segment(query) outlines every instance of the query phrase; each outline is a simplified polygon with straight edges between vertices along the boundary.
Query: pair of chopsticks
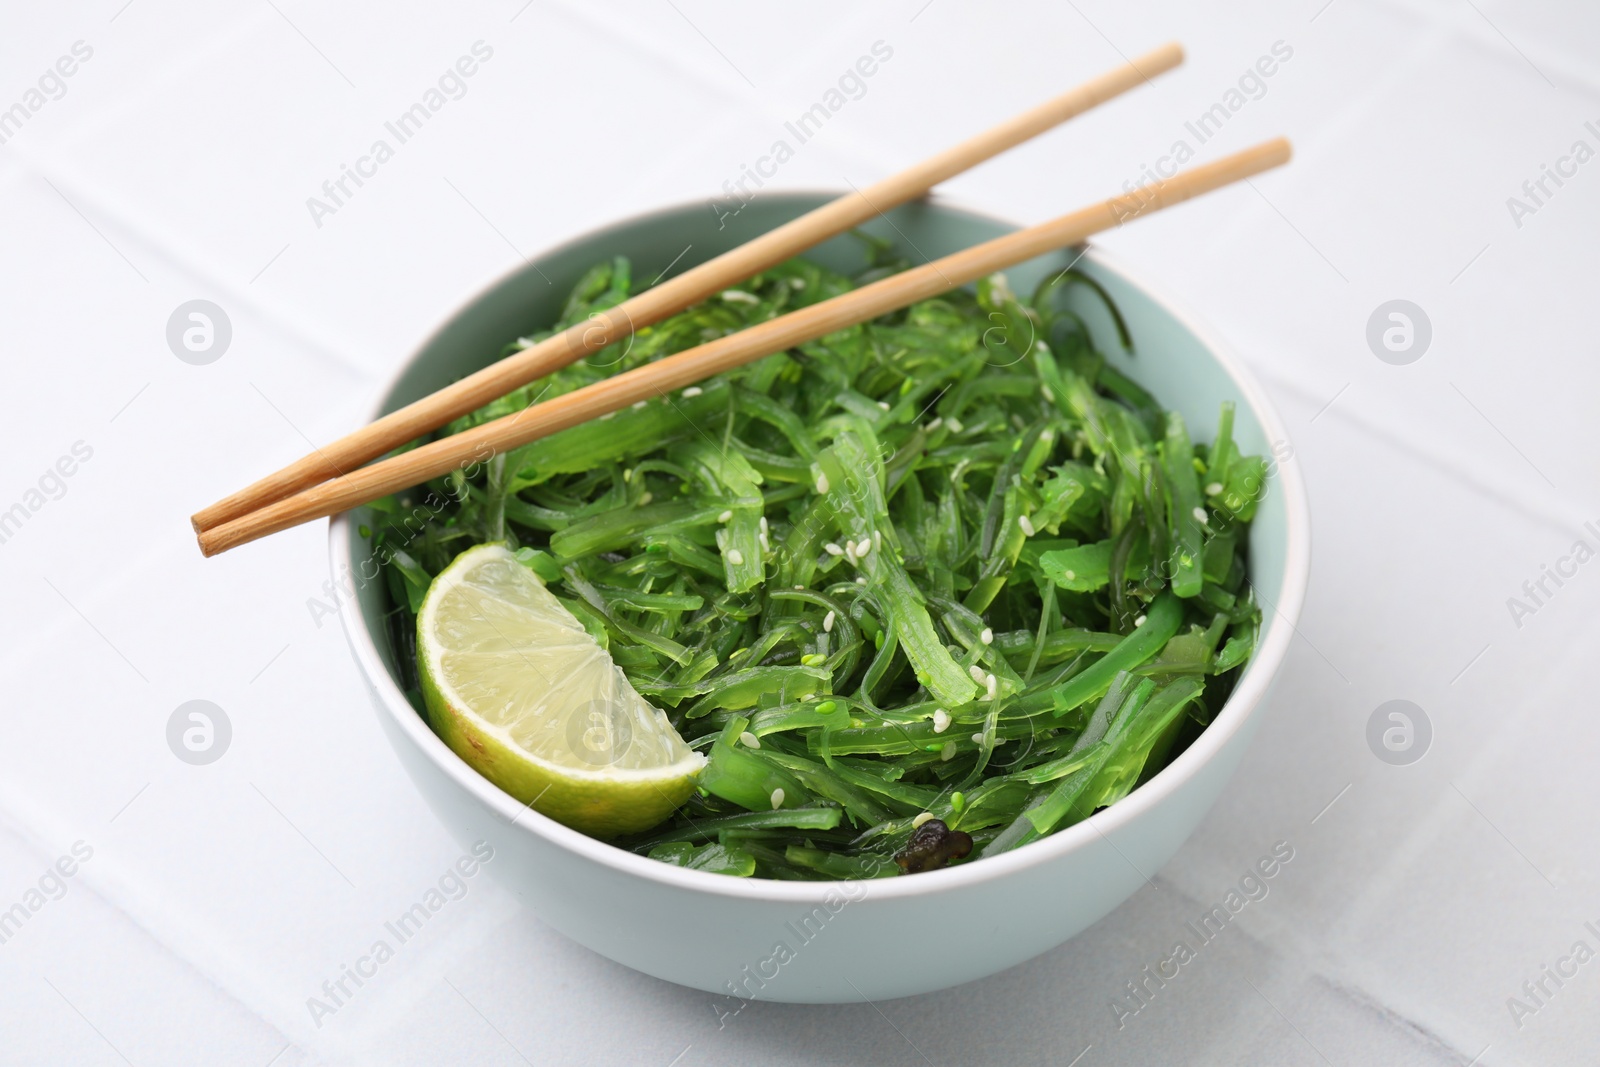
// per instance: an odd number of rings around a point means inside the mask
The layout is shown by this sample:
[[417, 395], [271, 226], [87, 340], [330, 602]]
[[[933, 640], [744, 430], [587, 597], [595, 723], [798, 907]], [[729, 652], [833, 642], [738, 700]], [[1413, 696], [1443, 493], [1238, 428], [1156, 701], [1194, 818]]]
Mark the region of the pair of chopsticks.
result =
[[1175, 43], [1162, 46], [879, 183], [840, 198], [388, 415], [195, 514], [191, 519], [203, 554], [209, 556], [314, 519], [333, 515], [618, 410], [931, 297], [1163, 208], [1236, 182], [1289, 161], [1288, 141], [1277, 138], [1139, 190], [1001, 237], [571, 392], [368, 466], [362, 464], [536, 380], [931, 190], [933, 186], [1135, 87], [1183, 62], [1183, 49]]

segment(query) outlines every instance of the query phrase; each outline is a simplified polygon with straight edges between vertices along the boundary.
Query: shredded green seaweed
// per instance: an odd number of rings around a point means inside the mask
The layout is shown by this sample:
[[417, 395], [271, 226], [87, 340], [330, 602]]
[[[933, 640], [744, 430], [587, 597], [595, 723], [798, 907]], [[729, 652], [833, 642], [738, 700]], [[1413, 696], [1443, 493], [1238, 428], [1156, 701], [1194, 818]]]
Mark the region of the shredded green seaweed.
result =
[[[1245, 578], [1246, 527], [1264, 491], [1266, 464], [1238, 451], [1227, 403], [1213, 444], [1194, 444], [1183, 421], [1105, 359], [1075, 306], [1108, 309], [1123, 346], [1128, 332], [1108, 294], [1088, 274], [1068, 269], [1024, 302], [998, 276], [550, 437], [379, 503], [373, 524], [404, 681], [414, 693], [414, 616], [429, 583], [459, 552], [484, 541], [508, 541], [693, 746], [709, 755], [697, 792], [666, 824], [617, 844], [664, 862], [737, 876], [801, 879], [874, 878], [997, 854], [1041, 838], [1115, 802], [1181, 752], [1218, 710], [1250, 657], [1262, 617]], [[867, 270], [853, 279], [803, 259], [787, 262], [448, 426], [446, 435], [835, 295], [904, 266], [873, 245]], [[627, 298], [635, 289], [626, 259], [597, 264], [576, 286], [553, 332]], [[924, 814], [942, 823], [909, 846]], [[923, 847], [935, 835], [972, 849]]]

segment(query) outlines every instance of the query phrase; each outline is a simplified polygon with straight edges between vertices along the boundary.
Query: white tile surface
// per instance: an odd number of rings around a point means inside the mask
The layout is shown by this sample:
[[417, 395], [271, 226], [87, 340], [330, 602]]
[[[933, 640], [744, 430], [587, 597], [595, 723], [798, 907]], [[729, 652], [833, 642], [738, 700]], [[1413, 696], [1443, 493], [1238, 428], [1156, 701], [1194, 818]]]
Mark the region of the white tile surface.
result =
[[[1586, 164], [1518, 226], [1505, 204], [1582, 137], [1600, 149], [1600, 22], [1581, 4], [1408, 0], [983, 6], [959, 0], [783, 9], [713, 0], [353, 5], [101, 1], [7, 12], [0, 40], [4, 108], [80, 40], [94, 52], [0, 152], [0, 310], [4, 327], [0, 504], [10, 505], [80, 440], [93, 454], [1, 551], [0, 678], [7, 694], [0, 760], [0, 906], [20, 899], [77, 840], [94, 855], [0, 952], [0, 1064], [851, 1063], [1267, 1063], [1565, 1064], [1594, 1060], [1593, 963], [1517, 1026], [1505, 1004], [1600, 919], [1591, 657], [1600, 578], [1584, 569], [1519, 628], [1505, 605], [1600, 514], [1594, 450], [1593, 236], [1600, 218], [1600, 161]], [[1103, 240], [1215, 323], [1261, 373], [1288, 420], [1312, 492], [1317, 560], [1309, 602], [1272, 717], [1223, 801], [1155, 882], [1079, 939], [1009, 972], [953, 991], [875, 1006], [755, 1006], [719, 1025], [718, 999], [634, 974], [560, 938], [482, 875], [345, 1006], [316, 1024], [309, 999], [460, 854], [415, 795], [374, 725], [337, 628], [306, 610], [325, 578], [322, 528], [297, 530], [210, 562], [194, 555], [184, 517], [198, 504], [354, 425], [403, 354], [445, 314], [522, 255], [652, 205], [712, 196], [877, 40], [894, 49], [864, 93], [783, 169], [774, 187], [861, 185], [1172, 35], [1189, 46], [1186, 68], [949, 185], [955, 197], [1030, 222], [1118, 189], [1281, 40], [1294, 54], [1200, 155], [1282, 131], [1296, 139], [1295, 166]], [[1121, 1029], [1109, 1005], [1181, 925], [1280, 839], [1297, 850], [1270, 892]], [[318, 227], [306, 204], [478, 40], [494, 50], [465, 88]], [[1427, 759], [1400, 769], [1374, 760], [1363, 739], [1368, 715], [1394, 697], [1422, 705], [1437, 731]], [[1409, 367], [1379, 363], [1364, 341], [1372, 309], [1395, 296], [1418, 302], [1435, 327], [1432, 349]], [[207, 768], [175, 761], [163, 737], [172, 709], [193, 698], [223, 706], [235, 732], [228, 756]], [[213, 366], [180, 364], [163, 342], [168, 315], [196, 296], [224, 306], [235, 336]]]

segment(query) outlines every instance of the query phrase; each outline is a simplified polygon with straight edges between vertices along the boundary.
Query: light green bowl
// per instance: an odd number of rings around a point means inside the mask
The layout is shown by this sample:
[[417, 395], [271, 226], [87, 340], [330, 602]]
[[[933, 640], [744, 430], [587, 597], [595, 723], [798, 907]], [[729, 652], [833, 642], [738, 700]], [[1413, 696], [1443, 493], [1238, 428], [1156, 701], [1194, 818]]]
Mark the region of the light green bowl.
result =
[[[717, 993], [790, 1002], [842, 1002], [903, 996], [945, 988], [1005, 969], [1059, 945], [1107, 914], [1167, 862], [1204, 816], [1236, 769], [1260, 720], [1301, 609], [1309, 573], [1309, 519], [1303, 486], [1282, 423], [1237, 357], [1201, 324], [1092, 248], [1077, 263], [1107, 288], [1131, 330], [1136, 356], [1123, 355], [1104, 309], [1086, 299], [1081, 308], [1108, 358], [1185, 417], [1197, 440], [1210, 439], [1222, 400], [1238, 405], [1234, 432], [1242, 449], [1274, 459], [1268, 493], [1250, 530], [1250, 579], [1264, 607], [1265, 624], [1254, 658], [1216, 719], [1185, 752], [1131, 795], [1091, 818], [1013, 852], [940, 871], [870, 882], [802, 883], [728, 877], [674, 867], [619, 850], [525, 809], [466, 765], [426, 726], [397, 685], [393, 647], [384, 621], [385, 597], [367, 541], [356, 534], [362, 513], [339, 517], [330, 526], [335, 580], [355, 575], [360, 609], [342, 614], [347, 635], [383, 726], [402, 762], [443, 823], [465, 845], [486, 839], [496, 851], [490, 869], [545, 922], [600, 954], [654, 976]], [[604, 228], [544, 254], [489, 287], [442, 326], [405, 365], [374, 416], [406, 404], [495, 359], [506, 343], [554, 322], [572, 285], [595, 261], [628, 255], [640, 280], [703, 261], [830, 199], [832, 194], [767, 194], [723, 222], [704, 204], [670, 208]], [[952, 253], [1016, 227], [936, 200], [909, 204], [864, 228], [917, 261]], [[1044, 257], [1007, 272], [1019, 293], [1078, 258], [1081, 249]], [[817, 248], [810, 256], [833, 269], [851, 270], [863, 264], [859, 242], [842, 237]]]

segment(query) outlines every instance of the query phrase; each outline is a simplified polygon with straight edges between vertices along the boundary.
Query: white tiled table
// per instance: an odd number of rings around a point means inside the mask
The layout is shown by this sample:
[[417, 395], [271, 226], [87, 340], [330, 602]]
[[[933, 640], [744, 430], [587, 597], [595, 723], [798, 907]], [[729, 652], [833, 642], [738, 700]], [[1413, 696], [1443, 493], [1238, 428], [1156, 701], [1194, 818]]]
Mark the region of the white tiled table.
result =
[[[0, 906], [42, 904], [0, 947], [0, 1061], [7, 1064], [850, 1063], [1589, 1064], [1600, 1054], [1600, 962], [1589, 962], [1519, 1021], [1506, 1003], [1600, 924], [1600, 727], [1592, 681], [1600, 563], [1585, 564], [1518, 626], [1506, 603], [1600, 518], [1595, 317], [1600, 160], [1585, 161], [1518, 221], [1506, 203], [1583, 141], [1600, 151], [1600, 13], [1576, 0], [1297, 0], [1291, 3], [822, 3], [795, 14], [724, 0], [348, 5], [97, 0], [6, 11], [0, 36], [0, 110], [20, 102], [58, 58], [93, 49], [0, 147], [0, 511], [23, 502], [31, 516], [0, 545]], [[714, 194], [880, 39], [894, 56], [773, 182], [774, 187], [861, 185], [1170, 36], [1189, 45], [1190, 63], [1158, 83], [950, 184], [953, 196], [1028, 222], [1112, 192], [1168, 147], [1278, 41], [1293, 54], [1201, 151], [1202, 159], [1281, 131], [1296, 139], [1295, 165], [1103, 240], [1202, 313], [1243, 351], [1285, 413], [1313, 497], [1316, 561], [1311, 596], [1273, 711], [1242, 771], [1194, 838], [1149, 887], [1076, 941], [988, 981], [908, 1001], [829, 1007], [755, 1005], [719, 1029], [713, 997], [634, 974], [562, 939], [482, 875], [321, 1026], [306, 1004], [458, 857], [379, 736], [337, 626], [308, 610], [327, 576], [321, 523], [203, 562], [186, 527], [191, 510], [358, 422], [399, 360], [452, 308], [523, 255], [640, 209]], [[1271, 889], [1120, 1028], [1110, 1004], [1277, 841], [1296, 852]], [[306, 205], [478, 41], [493, 52], [426, 126], [318, 226]], [[1435, 730], [1426, 759], [1400, 768], [1375, 759], [1364, 736], [1371, 711], [1397, 697], [1424, 707]], [[180, 363], [164, 341], [172, 309], [194, 297], [216, 301], [232, 320], [231, 348], [208, 367]], [[200, 768], [175, 760], [164, 735], [173, 709], [195, 698], [224, 707], [234, 732], [224, 759]], [[1394, 297], [1425, 308], [1434, 338], [1421, 361], [1393, 367], [1367, 348], [1368, 315]], [[81, 441], [71, 477], [39, 480]]]

